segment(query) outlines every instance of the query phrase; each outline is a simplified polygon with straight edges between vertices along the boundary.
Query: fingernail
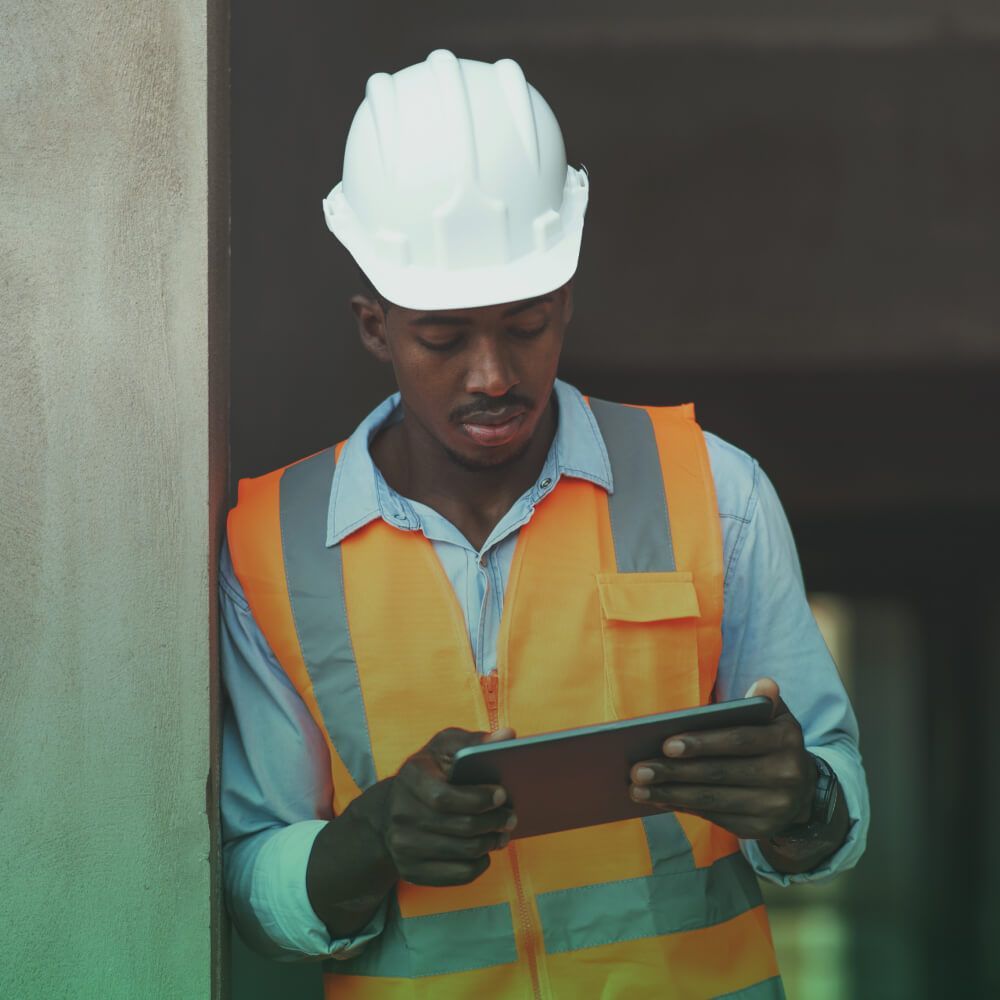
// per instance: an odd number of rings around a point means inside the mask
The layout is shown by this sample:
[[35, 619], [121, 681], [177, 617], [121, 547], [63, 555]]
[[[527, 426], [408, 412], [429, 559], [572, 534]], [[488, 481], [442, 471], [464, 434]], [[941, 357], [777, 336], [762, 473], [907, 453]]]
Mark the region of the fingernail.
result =
[[756, 680], [750, 687], [747, 691], [744, 697], [747, 698], [753, 697], [754, 694], [758, 685]]
[[635, 775], [636, 781], [649, 782], [655, 777], [653, 770], [647, 767], [640, 767], [636, 769]]
[[512, 814], [508, 819], [505, 824], [505, 829], [509, 830], [513, 830], [517, 825], [517, 819], [516, 815]]
[[493, 801], [495, 806], [500, 806], [505, 802], [507, 797], [504, 789], [499, 788], [494, 792]]
[[680, 756], [685, 750], [685, 743], [680, 740], [669, 740], [664, 747], [664, 751], [667, 756]]
[[648, 800], [651, 794], [649, 788], [633, 786], [631, 792], [633, 799], [642, 800]]
[[506, 847], [510, 840], [510, 835], [505, 833], [500, 836], [499, 841], [499, 847], [502, 848]]

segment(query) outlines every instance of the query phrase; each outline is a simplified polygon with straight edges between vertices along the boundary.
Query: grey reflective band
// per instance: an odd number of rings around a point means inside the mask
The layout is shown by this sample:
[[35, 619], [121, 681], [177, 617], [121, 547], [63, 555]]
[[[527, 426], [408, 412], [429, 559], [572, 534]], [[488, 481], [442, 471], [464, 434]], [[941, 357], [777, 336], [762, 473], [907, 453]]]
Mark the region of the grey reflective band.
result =
[[[653, 868], [650, 876], [541, 894], [536, 897], [547, 953], [567, 952], [607, 943], [663, 935], [707, 927], [733, 918], [761, 904], [762, 896], [754, 871], [740, 852], [721, 858], [708, 868], [696, 868], [690, 844], [674, 813], [663, 813], [642, 818]], [[590, 397], [590, 405], [608, 449], [615, 491], [607, 497], [618, 573], [673, 572], [677, 570], [659, 451], [648, 411]], [[782, 995], [780, 980], [775, 980], [777, 994], [765, 983], [744, 992], [748, 1000]]]
[[390, 911], [381, 936], [365, 944], [365, 950], [354, 958], [342, 960], [332, 959], [323, 962], [324, 971], [350, 975], [413, 978], [469, 971], [516, 962], [518, 958], [510, 906], [506, 903], [423, 916], [402, 918], [394, 892], [390, 900]]
[[611, 465], [614, 491], [608, 499], [618, 572], [670, 572], [676, 569], [667, 505], [658, 450], [651, 420], [646, 410], [590, 397], [590, 406], [606, 445]]
[[674, 812], [670, 811], [642, 817], [654, 875], [666, 874], [694, 870], [696, 866], [689, 841]]
[[755, 872], [740, 852], [721, 858], [710, 867], [597, 884], [539, 894], [536, 898], [547, 953], [569, 952], [610, 943], [664, 935], [705, 928], [733, 918], [759, 905], [763, 901]]
[[[651, 419], [646, 410], [590, 397], [590, 406], [605, 442], [612, 469], [614, 492], [607, 497], [618, 573], [671, 572], [676, 570], [669, 516], [659, 454]], [[654, 874], [694, 870], [695, 864], [689, 841], [672, 812], [643, 818]]]
[[748, 987], [712, 998], [712, 1000], [787, 1000], [780, 976], [775, 976]]
[[325, 547], [326, 521], [335, 460], [334, 448], [330, 448], [285, 469], [280, 482], [280, 521], [284, 562], [290, 603], [300, 648], [325, 727], [336, 751], [361, 791], [369, 787], [377, 780], [360, 681], [347, 619], [340, 545]]

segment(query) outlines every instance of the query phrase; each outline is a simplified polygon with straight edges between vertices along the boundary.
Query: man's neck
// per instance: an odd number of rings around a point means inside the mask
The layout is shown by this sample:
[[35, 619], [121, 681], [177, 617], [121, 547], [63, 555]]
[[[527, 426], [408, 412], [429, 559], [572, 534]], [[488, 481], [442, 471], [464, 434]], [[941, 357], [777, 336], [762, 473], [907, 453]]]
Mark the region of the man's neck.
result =
[[558, 418], [558, 407], [553, 389], [549, 404], [525, 452], [512, 461], [494, 469], [470, 470], [458, 464], [444, 452], [439, 443], [412, 422], [403, 419], [381, 431], [371, 443], [370, 452], [373, 460], [391, 487], [402, 495], [431, 507], [455, 523], [476, 526], [478, 535], [487, 527], [492, 528], [539, 476], [555, 434]]

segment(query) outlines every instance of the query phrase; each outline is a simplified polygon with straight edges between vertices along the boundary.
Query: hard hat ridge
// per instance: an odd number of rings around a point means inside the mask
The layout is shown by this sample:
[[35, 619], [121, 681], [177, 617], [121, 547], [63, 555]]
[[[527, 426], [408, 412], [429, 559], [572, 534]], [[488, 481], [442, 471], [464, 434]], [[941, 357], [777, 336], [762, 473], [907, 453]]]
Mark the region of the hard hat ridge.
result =
[[382, 170], [388, 174], [393, 174], [398, 163], [396, 145], [399, 130], [397, 120], [398, 111], [393, 78], [389, 73], [380, 72], [372, 75], [366, 85], [365, 98], [371, 113]]
[[506, 99], [513, 123], [522, 142], [527, 156], [537, 170], [541, 165], [537, 129], [533, 112], [529, 85], [519, 64], [508, 57], [493, 63], [497, 78]]
[[345, 149], [344, 177], [323, 202], [327, 223], [379, 291], [389, 300], [414, 309], [464, 308], [518, 300], [547, 292], [567, 282], [576, 269], [589, 187], [586, 174], [567, 165], [561, 132], [552, 110], [511, 58], [491, 63], [458, 59], [449, 50], [437, 49], [426, 60], [392, 74], [376, 73], [368, 80], [364, 99], [353, 120]]

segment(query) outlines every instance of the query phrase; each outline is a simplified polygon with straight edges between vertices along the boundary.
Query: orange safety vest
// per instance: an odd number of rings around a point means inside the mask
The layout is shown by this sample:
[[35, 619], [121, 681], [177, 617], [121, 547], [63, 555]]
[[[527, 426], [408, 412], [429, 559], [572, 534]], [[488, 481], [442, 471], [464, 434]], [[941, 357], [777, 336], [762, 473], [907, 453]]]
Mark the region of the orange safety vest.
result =
[[[339, 815], [361, 790], [395, 773], [406, 758], [444, 727], [487, 730], [510, 724], [519, 736], [704, 704], [711, 700], [721, 646], [723, 579], [721, 529], [705, 443], [692, 407], [635, 407], [585, 397], [599, 425], [612, 463], [613, 493], [582, 479], [563, 477], [518, 533], [499, 632], [495, 691], [479, 683], [461, 606], [428, 538], [376, 519], [329, 548], [324, 544], [333, 468], [344, 442], [270, 474], [240, 482], [238, 505], [229, 514], [228, 537], [235, 570], [261, 631], [327, 740], [333, 779], [333, 813]], [[490, 869], [467, 886], [427, 887], [400, 881], [391, 897], [386, 929], [355, 958], [323, 963], [327, 998], [557, 998], [644, 998], [773, 1000], [784, 996], [760, 888], [735, 836], [708, 821], [683, 813], [657, 812], [646, 817], [514, 841], [493, 855]]]

